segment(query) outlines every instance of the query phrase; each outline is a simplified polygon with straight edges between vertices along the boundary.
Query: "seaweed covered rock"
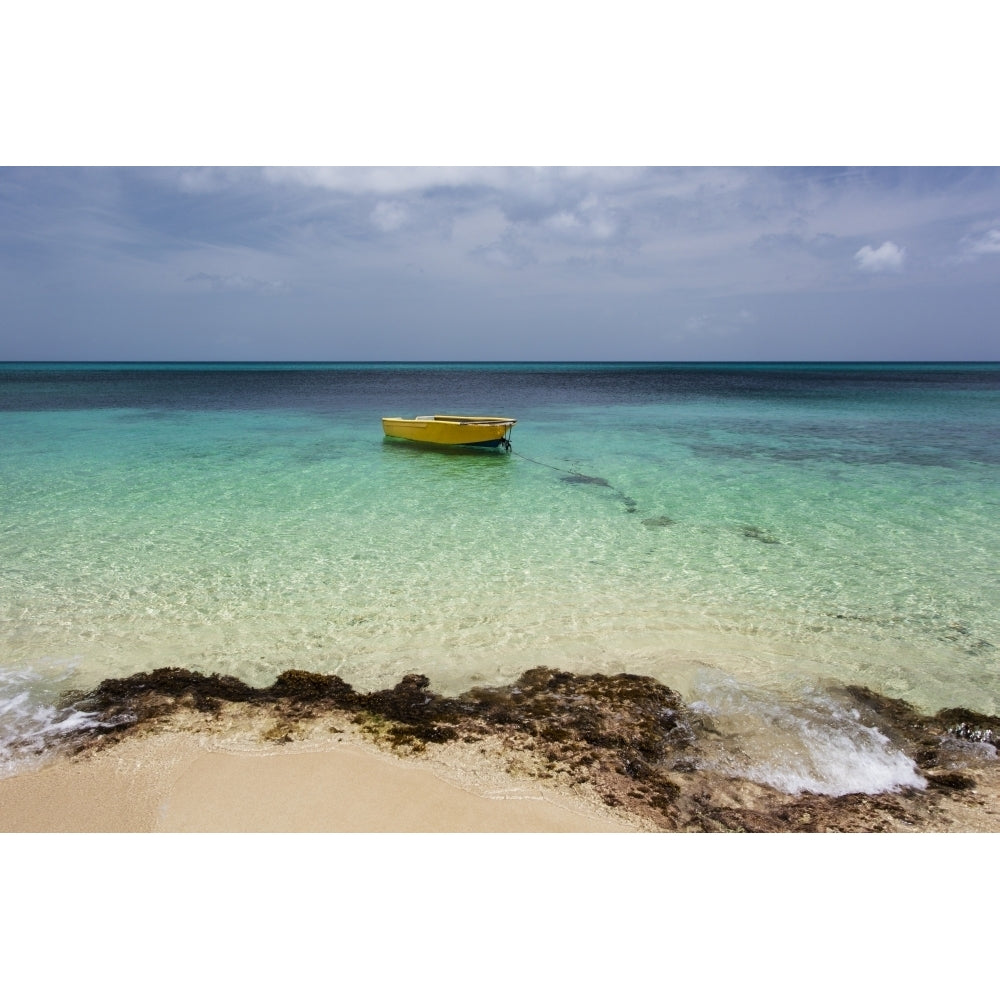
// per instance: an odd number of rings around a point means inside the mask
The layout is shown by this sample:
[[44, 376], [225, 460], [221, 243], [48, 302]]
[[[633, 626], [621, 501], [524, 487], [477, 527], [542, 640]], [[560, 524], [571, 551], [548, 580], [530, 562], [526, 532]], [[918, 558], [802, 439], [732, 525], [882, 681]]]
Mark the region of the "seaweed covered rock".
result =
[[935, 718], [947, 728], [947, 732], [955, 738], [971, 742], [988, 744], [1000, 751], [1000, 717], [985, 715], [961, 708], [950, 708], [938, 712]]
[[199, 711], [215, 713], [224, 702], [249, 702], [261, 699], [261, 692], [232, 676], [215, 674], [207, 675], [181, 668], [160, 668], [149, 673], [141, 672], [122, 678], [108, 678], [85, 696], [71, 696], [73, 707], [94, 714], [99, 718], [132, 714], [137, 722], [168, 714], [180, 706], [193, 708]]
[[356, 707], [359, 703], [359, 696], [349, 684], [336, 675], [330, 675], [300, 670], [289, 670], [282, 673], [269, 688], [264, 689], [261, 694], [275, 698], [287, 699], [300, 703], [327, 705], [346, 709]]
[[407, 746], [413, 749], [420, 749], [422, 743], [441, 743], [456, 738], [457, 733], [453, 725], [458, 715], [454, 701], [430, 692], [429, 679], [421, 674], [407, 674], [394, 688], [359, 696], [359, 703], [368, 715], [368, 730], [373, 733], [379, 732], [378, 725], [371, 725], [371, 720], [380, 718], [386, 722], [383, 733], [394, 747]]
[[652, 678], [628, 674], [608, 675], [599, 674], [581, 675], [539, 667], [527, 671], [512, 684], [504, 687], [472, 690], [460, 699], [470, 712], [490, 722], [515, 726], [533, 735], [555, 742], [573, 741], [591, 746], [625, 751], [648, 758], [659, 758], [669, 737], [677, 731], [681, 701], [678, 695]]
[[669, 754], [674, 750], [691, 742], [691, 729], [683, 720], [684, 711], [679, 695], [652, 678], [628, 674], [606, 675], [601, 674], [579, 675], [540, 666], [525, 672], [513, 683], [503, 687], [474, 689], [459, 699], [462, 709], [490, 730], [520, 736], [525, 746], [547, 762], [548, 769], [568, 773], [578, 782], [589, 782], [610, 805], [619, 805], [629, 796], [633, 810], [642, 806], [662, 811], [677, 796], [677, 785], [670, 779]]

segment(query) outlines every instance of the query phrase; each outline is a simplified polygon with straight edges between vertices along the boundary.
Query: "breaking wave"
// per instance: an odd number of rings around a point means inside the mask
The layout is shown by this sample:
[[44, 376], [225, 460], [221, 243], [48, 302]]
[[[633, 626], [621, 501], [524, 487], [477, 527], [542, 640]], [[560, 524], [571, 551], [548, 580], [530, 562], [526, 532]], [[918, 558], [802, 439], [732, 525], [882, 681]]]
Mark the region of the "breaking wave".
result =
[[857, 709], [838, 700], [832, 693], [812, 688], [797, 693], [794, 699], [787, 699], [772, 691], [746, 686], [720, 673], [707, 671], [697, 678], [695, 697], [689, 706], [715, 738], [702, 744], [705, 755], [702, 765], [736, 777], [750, 779], [790, 794], [809, 792], [833, 796], [856, 793], [875, 794], [908, 788], [923, 789], [928, 785], [914, 762], [875, 727], [864, 724]]
[[6, 668], [0, 674], [0, 776], [6, 776], [39, 766], [49, 758], [51, 745], [56, 739], [108, 726], [94, 715], [77, 709], [59, 707], [60, 686], [73, 674], [74, 664], [68, 663], [62, 673], [49, 670], [44, 674], [29, 667]]

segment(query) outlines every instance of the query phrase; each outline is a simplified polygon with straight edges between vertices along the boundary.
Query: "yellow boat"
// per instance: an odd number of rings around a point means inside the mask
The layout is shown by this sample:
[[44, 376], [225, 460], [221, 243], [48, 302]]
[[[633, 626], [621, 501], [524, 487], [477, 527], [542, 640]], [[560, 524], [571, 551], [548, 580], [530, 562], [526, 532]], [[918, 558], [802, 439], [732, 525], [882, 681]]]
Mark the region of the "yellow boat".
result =
[[433, 415], [412, 418], [390, 417], [381, 418], [385, 436], [434, 445], [452, 446], [501, 447], [510, 450], [510, 431], [517, 420], [510, 418], [493, 416]]

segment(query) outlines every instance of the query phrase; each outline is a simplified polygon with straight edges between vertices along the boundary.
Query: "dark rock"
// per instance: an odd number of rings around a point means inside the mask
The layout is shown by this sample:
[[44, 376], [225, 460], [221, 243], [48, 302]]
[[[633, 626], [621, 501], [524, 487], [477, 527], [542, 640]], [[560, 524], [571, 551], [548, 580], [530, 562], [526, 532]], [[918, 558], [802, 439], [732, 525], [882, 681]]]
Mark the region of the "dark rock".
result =
[[265, 692], [275, 698], [287, 698], [302, 702], [329, 702], [341, 708], [355, 708], [359, 702], [359, 697], [352, 687], [336, 675], [327, 675], [299, 670], [290, 670], [282, 673]]
[[1000, 751], [1000, 717], [985, 715], [960, 708], [952, 708], [939, 711], [935, 717], [946, 727], [949, 734], [957, 738], [974, 742], [989, 743]]
[[976, 788], [976, 781], [970, 776], [957, 771], [944, 771], [942, 772], [925, 772], [926, 779], [931, 786], [944, 789], [965, 790]]

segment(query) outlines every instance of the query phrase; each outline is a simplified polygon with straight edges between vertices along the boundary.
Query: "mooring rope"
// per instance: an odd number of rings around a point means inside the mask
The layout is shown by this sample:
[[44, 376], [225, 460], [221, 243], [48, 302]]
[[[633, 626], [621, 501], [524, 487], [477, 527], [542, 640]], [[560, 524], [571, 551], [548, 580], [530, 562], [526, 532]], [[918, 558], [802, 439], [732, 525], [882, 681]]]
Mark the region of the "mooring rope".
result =
[[625, 506], [627, 513], [636, 513], [637, 505], [634, 499], [626, 494], [602, 477], [589, 476], [576, 470], [563, 468], [530, 457], [518, 451], [514, 451], [512, 447], [507, 450], [516, 456], [532, 463], [555, 471], [563, 475], [568, 482], [590, 483], [609, 488]]

